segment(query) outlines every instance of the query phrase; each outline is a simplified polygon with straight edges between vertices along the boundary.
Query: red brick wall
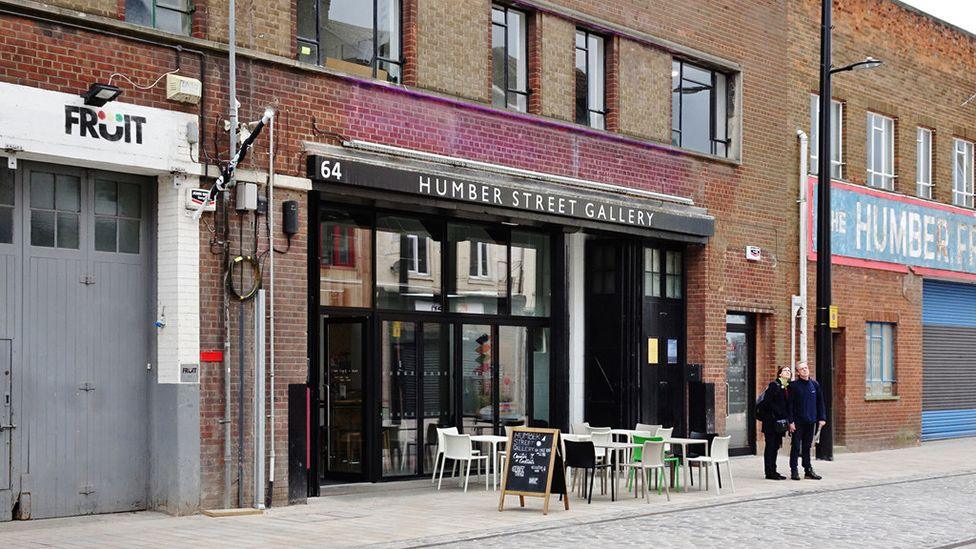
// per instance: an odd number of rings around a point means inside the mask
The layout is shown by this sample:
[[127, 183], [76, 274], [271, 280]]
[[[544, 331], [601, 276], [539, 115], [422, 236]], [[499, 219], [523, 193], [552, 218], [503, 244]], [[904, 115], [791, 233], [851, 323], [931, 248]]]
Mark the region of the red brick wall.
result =
[[[839, 66], [871, 56], [885, 61], [883, 66], [874, 70], [839, 73], [833, 79], [833, 98], [844, 103], [843, 149], [846, 180], [863, 185], [866, 179], [866, 119], [868, 110], [895, 118], [895, 142], [896, 192], [914, 196], [916, 163], [915, 134], [918, 125], [933, 129], [933, 198], [946, 204], [952, 202], [952, 137], [976, 137], [976, 108], [960, 106], [976, 89], [976, 40], [971, 36], [887, 0], [857, 0], [833, 3], [833, 64]], [[833, 303], [839, 307], [843, 346], [837, 356], [835, 413], [836, 443], [857, 450], [917, 444], [919, 439], [922, 389], [921, 278], [913, 275], [850, 267], [833, 266]], [[806, 0], [790, 3], [790, 124], [809, 133], [809, 94], [818, 90], [820, 2]], [[896, 322], [896, 374], [899, 401], [865, 400], [864, 323], [870, 321]], [[815, 264], [810, 263], [809, 324], [811, 370], [814, 358]], [[796, 182], [796, 166], [789, 181]]]
[[[689, 197], [716, 217], [716, 234], [706, 246], [690, 248], [687, 255], [688, 301], [688, 361], [704, 364], [706, 380], [721, 384], [725, 376], [725, 313], [731, 309], [764, 313], [759, 372], [772, 371], [770, 363], [788, 359], [789, 299], [796, 276], [794, 195], [784, 178], [796, 160], [782, 152], [793, 144], [792, 130], [782, 124], [787, 116], [785, 45], [785, 8], [781, 2], [736, 3], [734, 11], [706, 2], [593, 4], [567, 1], [568, 6], [721, 56], [742, 66], [743, 162], [723, 162], [608, 133], [584, 132], [574, 125], [487, 108], [481, 104], [458, 104], [384, 85], [348, 79], [271, 62], [240, 59], [238, 73], [242, 120], [256, 119], [267, 104], [278, 107], [276, 166], [281, 174], [304, 175], [303, 141], [331, 141], [312, 131], [312, 116], [322, 128], [358, 139]], [[174, 67], [172, 51], [4, 16], [0, 21], [0, 57], [14, 62], [0, 66], [0, 80], [73, 92], [81, 92], [91, 82], [119, 70], [146, 80]], [[286, 485], [286, 386], [305, 381], [307, 339], [305, 222], [287, 254], [276, 255], [278, 278], [278, 450], [276, 501], [283, 501]], [[220, 365], [205, 364], [201, 378], [201, 413], [203, 504], [207, 507], [220, 504], [223, 472], [223, 383]], [[222, 258], [212, 240], [223, 232], [201, 228], [201, 349], [222, 349], [224, 334], [222, 314]], [[222, 55], [207, 59], [207, 111], [202, 127], [213, 152], [214, 119], [226, 117], [226, 64]], [[168, 103], [159, 88], [144, 93], [126, 89], [124, 100], [193, 112], [194, 108]], [[262, 139], [244, 167], [261, 168], [267, 165], [266, 142]], [[764, 259], [756, 264], [744, 261], [745, 245], [761, 245]], [[231, 212], [230, 245], [233, 254], [240, 250], [236, 213]], [[278, 197], [299, 199], [304, 220], [309, 205], [302, 193], [280, 193]], [[236, 306], [231, 306], [231, 345], [236, 348]], [[237, 395], [236, 356], [232, 354], [232, 395]], [[725, 391], [717, 391], [717, 410], [725, 408]], [[246, 496], [250, 493], [250, 471], [243, 480]], [[182, 55], [191, 75], [193, 56]], [[224, 157], [226, 134], [218, 133]], [[246, 250], [252, 244], [245, 230]], [[667, 96], [660, 108], [669, 108]], [[213, 215], [204, 218], [213, 227]]]

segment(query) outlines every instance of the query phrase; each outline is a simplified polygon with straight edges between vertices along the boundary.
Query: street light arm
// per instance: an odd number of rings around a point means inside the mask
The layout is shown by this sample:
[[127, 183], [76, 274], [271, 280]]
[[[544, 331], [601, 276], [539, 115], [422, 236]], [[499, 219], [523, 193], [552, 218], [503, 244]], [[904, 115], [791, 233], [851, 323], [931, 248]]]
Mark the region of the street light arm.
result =
[[883, 62], [872, 57], [867, 57], [866, 59], [840, 67], [830, 69], [830, 74], [854, 70], [871, 69], [875, 68], [881, 65]]

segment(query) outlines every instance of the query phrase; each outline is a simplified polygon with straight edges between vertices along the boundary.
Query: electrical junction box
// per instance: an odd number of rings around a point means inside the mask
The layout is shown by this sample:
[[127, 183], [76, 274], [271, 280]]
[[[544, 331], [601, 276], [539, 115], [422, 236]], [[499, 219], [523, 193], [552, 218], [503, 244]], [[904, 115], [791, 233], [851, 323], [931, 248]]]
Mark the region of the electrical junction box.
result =
[[256, 210], [258, 206], [257, 193], [257, 184], [252, 182], [239, 182], [236, 187], [236, 209], [239, 211], [252, 211]]
[[761, 261], [761, 248], [757, 246], [746, 246], [746, 259], [749, 261]]
[[[200, 188], [187, 188], [185, 204], [187, 210], [196, 211], [209, 195], [209, 190]], [[210, 199], [203, 209], [204, 212], [214, 212], [216, 209], [216, 199]]]
[[166, 77], [166, 87], [167, 99], [179, 102], [193, 104], [198, 104], [202, 95], [202, 85], [201, 81], [196, 79], [182, 76], [175, 74], [168, 74]]

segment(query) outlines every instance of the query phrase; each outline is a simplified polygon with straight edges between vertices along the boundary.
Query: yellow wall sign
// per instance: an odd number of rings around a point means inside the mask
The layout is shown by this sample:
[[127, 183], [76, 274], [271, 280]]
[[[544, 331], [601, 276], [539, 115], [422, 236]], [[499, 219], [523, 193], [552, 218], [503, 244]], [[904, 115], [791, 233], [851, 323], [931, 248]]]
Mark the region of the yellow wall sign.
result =
[[829, 308], [829, 327], [832, 329], [838, 328], [839, 324], [838, 320], [839, 316], [839, 311], [837, 306], [831, 305]]
[[647, 343], [648, 347], [647, 354], [647, 364], [658, 364], [658, 338], [648, 338]]

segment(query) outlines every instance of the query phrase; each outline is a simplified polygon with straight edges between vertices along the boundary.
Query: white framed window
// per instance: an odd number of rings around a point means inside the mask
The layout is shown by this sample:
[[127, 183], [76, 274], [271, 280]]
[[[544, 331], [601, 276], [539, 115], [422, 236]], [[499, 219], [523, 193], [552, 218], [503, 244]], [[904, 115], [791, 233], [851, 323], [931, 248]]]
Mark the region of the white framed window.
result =
[[409, 274], [429, 276], [428, 248], [429, 240], [426, 236], [412, 234], [407, 234], [407, 255], [406, 262]]
[[917, 127], [917, 133], [916, 146], [917, 152], [916, 156], [917, 166], [916, 174], [917, 192], [917, 197], [928, 199], [932, 199], [932, 132], [929, 128]]
[[487, 278], [489, 275], [489, 243], [481, 241], [473, 241], [470, 254], [470, 264], [469, 275], [474, 278]]
[[894, 331], [894, 324], [877, 322], [866, 322], [866, 359], [865, 388], [867, 397], [883, 397], [895, 395], [895, 382]]
[[873, 187], [888, 190], [894, 190], [894, 119], [875, 113], [867, 112], [867, 141], [866, 145], [867, 157], [867, 185]]
[[973, 208], [974, 204], [973, 167], [973, 143], [957, 138], [954, 142], [953, 165], [953, 205]]
[[[843, 125], [843, 105], [840, 101], [832, 100], [831, 105], [831, 177], [837, 179], [843, 179], [843, 157], [842, 153]], [[810, 174], [818, 175], [819, 141], [819, 96], [815, 94], [810, 95], [810, 111], [811, 127], [809, 144], [810, 158], [808, 168]]]

